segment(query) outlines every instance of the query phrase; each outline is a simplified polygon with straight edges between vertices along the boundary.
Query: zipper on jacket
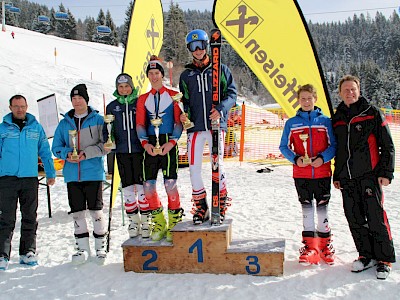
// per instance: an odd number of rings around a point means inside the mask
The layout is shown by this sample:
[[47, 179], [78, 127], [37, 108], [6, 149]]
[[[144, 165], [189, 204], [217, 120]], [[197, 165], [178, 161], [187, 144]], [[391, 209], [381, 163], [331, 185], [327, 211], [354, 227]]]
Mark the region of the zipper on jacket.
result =
[[128, 103], [125, 104], [126, 118], [126, 127], [128, 139], [127, 138], [128, 149], [128, 153], [131, 153], [131, 139], [130, 134], [131, 134], [130, 130], [131, 126], [129, 126], [130, 120], [130, 118], [128, 118], [129, 114], [129, 107]]
[[351, 156], [350, 151], [350, 134], [351, 120], [354, 118], [352, 118], [347, 126], [347, 144], [348, 158], [346, 163], [350, 179], [352, 179], [352, 177], [349, 165], [349, 161]]
[[91, 125], [89, 125], [89, 130], [92, 140], [93, 138], [93, 134], [91, 129]]
[[122, 113], [123, 123], [122, 121], [123, 126], [123, 130], [126, 130], [126, 121], [125, 112]]
[[207, 75], [206, 71], [207, 71], [209, 67], [208, 67], [202, 71], [200, 75], [201, 85], [201, 91], [203, 103], [203, 113], [205, 130], [207, 131], [209, 130], [208, 125], [207, 115], [206, 108], [207, 110], [206, 101], [206, 92], [208, 91], [208, 87], [207, 83], [208, 83], [207, 79]]
[[347, 140], [347, 144], [348, 158], [346, 164], [348, 172], [350, 179], [352, 179], [352, 175], [350, 169], [349, 163], [351, 155], [350, 148], [350, 142], [351, 124], [352, 120], [358, 117], [364, 113], [369, 110], [370, 106], [368, 106], [365, 110], [361, 112], [357, 115], [351, 118], [347, 126], [347, 135], [348, 133]]

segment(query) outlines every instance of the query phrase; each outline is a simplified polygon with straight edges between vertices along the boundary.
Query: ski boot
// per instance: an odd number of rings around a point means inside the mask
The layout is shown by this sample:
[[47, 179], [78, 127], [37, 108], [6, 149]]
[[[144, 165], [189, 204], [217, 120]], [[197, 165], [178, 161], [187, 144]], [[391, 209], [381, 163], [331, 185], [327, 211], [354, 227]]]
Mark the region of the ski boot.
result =
[[72, 255], [72, 263], [76, 265], [82, 264], [86, 262], [90, 256], [90, 254], [89, 237], [84, 237], [80, 238], [76, 237], [76, 245], [75, 249], [78, 251], [76, 253]]
[[133, 238], [139, 235], [140, 234], [140, 230], [141, 218], [138, 212], [135, 213], [129, 214], [128, 213], [128, 217], [130, 222], [128, 229], [129, 237], [132, 238]]
[[141, 221], [141, 234], [142, 238], [149, 238], [151, 234], [152, 224], [151, 220], [152, 216], [150, 211], [144, 211], [146, 212], [141, 212], [141, 217], [140, 215]]
[[299, 250], [300, 252], [299, 263], [304, 265], [306, 266], [312, 264], [319, 264], [320, 259], [320, 255], [318, 249], [318, 239], [315, 237], [307, 237], [303, 236], [303, 241], [301, 242], [305, 245]]
[[193, 215], [193, 221], [194, 225], [202, 224], [203, 223], [208, 220], [209, 220], [209, 211], [207, 203], [205, 196], [204, 198], [196, 199], [192, 199], [193, 205], [193, 207], [191, 212]]
[[157, 241], [161, 240], [165, 236], [167, 228], [166, 227], [166, 221], [163, 212], [163, 208], [161, 207], [157, 209], [152, 211], [152, 217], [151, 215], [152, 221], [152, 226], [153, 228], [150, 236], [153, 241]]
[[334, 264], [335, 256], [335, 250], [332, 244], [332, 240], [331, 235], [330, 233], [322, 234], [324, 233], [318, 233], [319, 245], [320, 256], [322, 260], [324, 260], [328, 265], [332, 265]]
[[107, 253], [107, 234], [101, 236], [94, 234], [95, 238], [95, 242], [96, 258], [96, 263], [100, 265], [104, 265], [106, 259]]
[[168, 227], [166, 235], [166, 241], [171, 242], [172, 242], [172, 236], [171, 229], [174, 228], [177, 223], [182, 221], [182, 218], [184, 210], [181, 208], [177, 208], [179, 209], [172, 210], [168, 210]]
[[225, 195], [220, 197], [220, 222], [222, 223], [225, 219], [225, 214], [227, 210], [228, 207], [232, 205], [231, 204], [230, 202], [233, 200], [229, 197], [228, 198], [225, 192]]

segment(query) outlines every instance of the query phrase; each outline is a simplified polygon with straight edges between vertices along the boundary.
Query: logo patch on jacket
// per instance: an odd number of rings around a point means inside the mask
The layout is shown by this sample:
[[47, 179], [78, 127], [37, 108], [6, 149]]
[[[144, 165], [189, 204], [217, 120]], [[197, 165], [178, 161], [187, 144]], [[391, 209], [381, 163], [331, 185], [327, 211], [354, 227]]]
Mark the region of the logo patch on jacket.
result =
[[360, 124], [358, 124], [354, 127], [358, 130], [357, 131], [361, 132], [362, 130], [362, 125]]

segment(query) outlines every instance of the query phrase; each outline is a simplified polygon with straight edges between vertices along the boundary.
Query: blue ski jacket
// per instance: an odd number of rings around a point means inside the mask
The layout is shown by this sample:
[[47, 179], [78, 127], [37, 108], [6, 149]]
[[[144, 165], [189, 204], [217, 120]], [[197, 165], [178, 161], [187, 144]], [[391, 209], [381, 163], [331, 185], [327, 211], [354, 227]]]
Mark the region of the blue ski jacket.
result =
[[38, 177], [38, 156], [42, 160], [47, 178], [55, 178], [56, 174], [48, 140], [43, 128], [32, 114], [26, 113], [27, 123], [22, 130], [16, 124], [12, 122], [12, 112], [3, 117], [3, 121], [0, 125], [0, 176], [34, 177]]
[[107, 154], [103, 146], [103, 140], [102, 133], [104, 122], [104, 118], [96, 111], [88, 106], [88, 115], [82, 123], [80, 128], [77, 128], [74, 119], [74, 110], [72, 109], [66, 114], [57, 127], [52, 144], [52, 151], [55, 156], [64, 160], [68, 157], [68, 153], [73, 151], [73, 145], [71, 136], [69, 134], [69, 130], [77, 130], [77, 151], [84, 151], [86, 159], [78, 163], [71, 163], [66, 161], [63, 170], [64, 182], [97, 181], [105, 181], [105, 175], [103, 156]]
[[[202, 71], [192, 63], [185, 66], [187, 68], [181, 74], [179, 84], [180, 90], [183, 95], [182, 101], [190, 120], [194, 123], [194, 127], [187, 130], [188, 133], [193, 132], [211, 130], [211, 121], [209, 118], [212, 107], [212, 64], [210, 63]], [[227, 131], [227, 123], [229, 110], [235, 105], [237, 97], [237, 89], [231, 72], [227, 66], [221, 63], [221, 80], [220, 84], [221, 94], [221, 103], [214, 108], [219, 111], [221, 115], [220, 124], [220, 128]]]

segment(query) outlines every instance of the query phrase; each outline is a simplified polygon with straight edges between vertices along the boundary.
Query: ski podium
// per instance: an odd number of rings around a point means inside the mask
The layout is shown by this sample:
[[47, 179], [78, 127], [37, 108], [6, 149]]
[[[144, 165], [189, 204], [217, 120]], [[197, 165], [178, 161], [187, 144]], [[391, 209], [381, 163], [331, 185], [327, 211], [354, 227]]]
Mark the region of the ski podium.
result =
[[[211, 153], [212, 171], [211, 225], [208, 221], [200, 225], [194, 225], [191, 220], [184, 220], [176, 225], [172, 230], [172, 244], [164, 240], [155, 242], [150, 239], [143, 239], [139, 237], [129, 239], [122, 244], [125, 270], [143, 273], [149, 272], [174, 274], [181, 273], [243, 274], [261, 276], [279, 276], [283, 275], [285, 240], [281, 238], [256, 240], [232, 241], [232, 219], [228, 218], [222, 221], [220, 214], [220, 195], [219, 186], [220, 176], [219, 163], [220, 141], [220, 125], [218, 121], [212, 123], [212, 139], [213, 143]], [[220, 98], [221, 60], [221, 32], [217, 29], [213, 29], [210, 40], [212, 65], [212, 85], [213, 107], [219, 104]]]

